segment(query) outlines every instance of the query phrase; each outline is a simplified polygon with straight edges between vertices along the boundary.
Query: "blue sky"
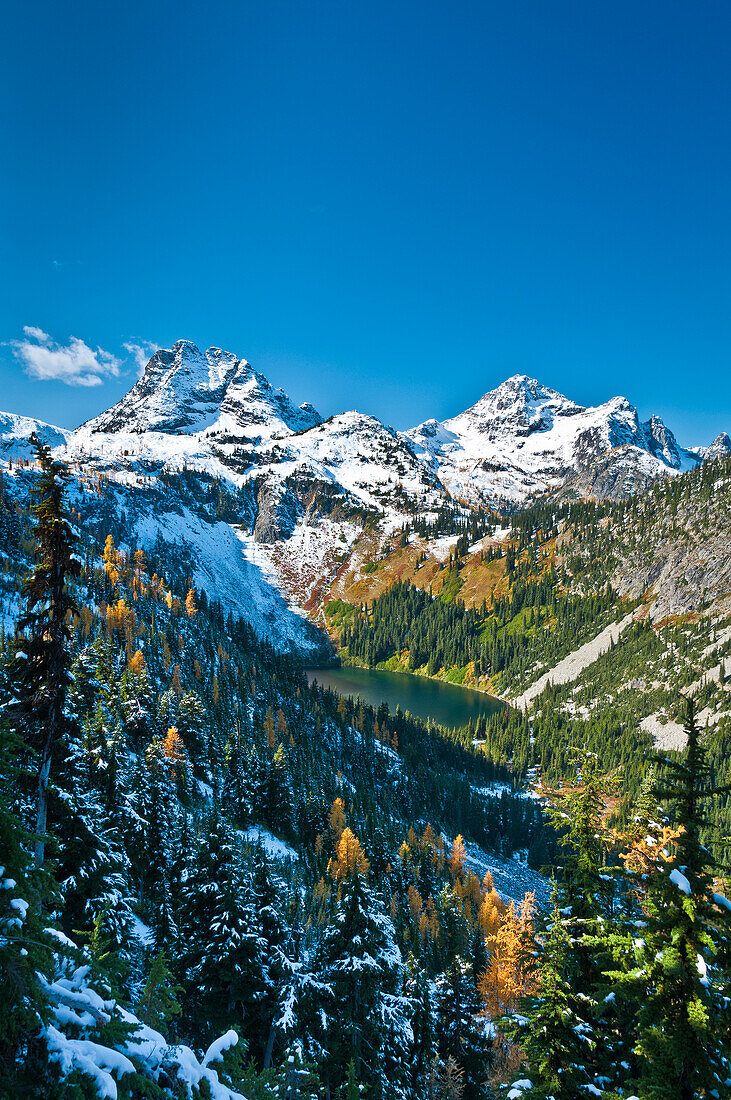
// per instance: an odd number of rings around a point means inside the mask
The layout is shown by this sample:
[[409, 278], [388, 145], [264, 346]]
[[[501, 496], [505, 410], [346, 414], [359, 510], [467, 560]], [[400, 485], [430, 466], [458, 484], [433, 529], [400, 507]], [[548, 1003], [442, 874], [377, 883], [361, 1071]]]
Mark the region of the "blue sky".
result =
[[[504, 2], [240, 2], [42, 3], [8, 6], [3, 26], [0, 203], [0, 407], [72, 426], [115, 401], [135, 378], [134, 347], [185, 338], [237, 351], [298, 400], [311, 400], [324, 414], [356, 406], [400, 427], [456, 413], [512, 372], [527, 373], [587, 404], [624, 392], [646, 414], [660, 412], [686, 443], [704, 442], [731, 425], [731, 254], [730, 7], [727, 2]], [[60, 364], [72, 384], [47, 378]]]

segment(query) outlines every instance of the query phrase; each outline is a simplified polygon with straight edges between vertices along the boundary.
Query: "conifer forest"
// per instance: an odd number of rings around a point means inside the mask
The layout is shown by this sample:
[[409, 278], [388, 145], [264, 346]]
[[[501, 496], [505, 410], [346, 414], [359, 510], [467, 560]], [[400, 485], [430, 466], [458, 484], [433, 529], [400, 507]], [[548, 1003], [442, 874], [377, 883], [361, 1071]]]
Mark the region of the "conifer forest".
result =
[[4, 4], [0, 72], [0, 1004], [0, 1100], [731, 1100], [731, 1], [436, 0], [124, 0]]
[[[0, 1096], [7, 1097], [226, 1100], [453, 1100], [610, 1098], [668, 1100], [731, 1096], [731, 904], [726, 876], [729, 834], [728, 718], [703, 726], [697, 716], [707, 697], [684, 693], [694, 662], [671, 661], [663, 690], [683, 737], [683, 747], [655, 752], [629, 697], [591, 711], [587, 693], [600, 697], [619, 649], [610, 647], [580, 691], [584, 715], [562, 705], [569, 687], [550, 684], [532, 711], [510, 705], [468, 727], [449, 729], [324, 689], [308, 679], [296, 652], [283, 653], [193, 585], [185, 560], [130, 544], [123, 515], [93, 531], [82, 522], [73, 474], [36, 436], [34, 457], [23, 467], [31, 492], [26, 510], [4, 489], [0, 517], [6, 595], [17, 593], [19, 620], [2, 635], [0, 738], [0, 960], [4, 993], [0, 1008]], [[423, 676], [469, 665], [507, 688], [638, 607], [640, 600], [619, 596], [608, 577], [609, 555], [583, 566], [609, 516], [617, 538], [627, 539], [643, 498], [619, 504], [536, 506], [512, 517], [510, 538], [487, 556], [504, 572], [504, 590], [476, 606], [399, 581], [369, 603], [336, 605], [342, 657], [372, 666], [396, 656]], [[622, 652], [633, 673], [675, 650], [698, 653], [705, 618], [656, 625], [638, 617]], [[652, 490], [654, 517], [714, 490], [729, 461]], [[471, 537], [463, 539], [448, 568], [459, 574]], [[572, 528], [571, 553], [556, 558], [556, 539]], [[505, 865], [517, 870], [516, 889], [498, 888]]]

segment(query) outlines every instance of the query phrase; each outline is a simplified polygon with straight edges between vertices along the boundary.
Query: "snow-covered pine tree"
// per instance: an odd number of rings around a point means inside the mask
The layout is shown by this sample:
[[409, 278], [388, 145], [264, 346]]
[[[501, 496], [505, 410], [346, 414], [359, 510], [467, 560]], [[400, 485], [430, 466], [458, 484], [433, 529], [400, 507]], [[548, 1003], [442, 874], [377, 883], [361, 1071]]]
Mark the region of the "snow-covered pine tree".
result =
[[265, 822], [279, 835], [289, 838], [293, 837], [294, 817], [294, 797], [286, 752], [280, 743], [274, 753], [266, 779], [264, 817]]
[[49, 967], [51, 942], [43, 934], [44, 922], [39, 912], [38, 897], [54, 886], [46, 871], [38, 872], [31, 858], [33, 836], [23, 825], [19, 791], [20, 754], [23, 747], [19, 739], [10, 733], [3, 721], [0, 725], [0, 850], [2, 857], [0, 868], [0, 972], [3, 976], [3, 995], [0, 1001], [0, 1075], [3, 1093], [9, 1097], [32, 1095], [32, 1090], [50, 1089], [52, 1084], [44, 1043], [40, 1036], [41, 1020], [47, 1008], [41, 974]]
[[438, 1011], [436, 1001], [436, 987], [424, 969], [411, 954], [406, 961], [408, 977], [406, 982], [405, 991], [412, 1004], [411, 1024], [414, 1038], [412, 1047], [411, 1072], [414, 1087], [423, 1091], [438, 1055], [437, 1032]]
[[264, 848], [260, 843], [253, 850], [248, 871], [252, 894], [252, 900], [257, 917], [257, 925], [263, 946], [263, 970], [265, 982], [264, 994], [259, 1000], [253, 1011], [254, 1018], [248, 1022], [256, 1033], [257, 1055], [266, 1070], [271, 1066], [274, 1056], [274, 1046], [277, 1036], [278, 998], [280, 989], [291, 977], [297, 964], [291, 956], [296, 948], [289, 941], [290, 930], [287, 922], [285, 885], [281, 880], [275, 883]]
[[242, 868], [239, 858], [235, 858], [223, 865], [215, 884], [210, 925], [199, 931], [200, 959], [190, 976], [196, 986], [199, 1016], [198, 1028], [202, 1035], [213, 1034], [227, 1027], [233, 1027], [246, 1037], [248, 1050], [257, 1055], [257, 1061], [261, 1066], [261, 1053], [266, 1037], [259, 1011], [268, 991], [266, 940], [261, 936], [250, 873]]
[[181, 814], [181, 809], [177, 799], [175, 779], [164, 752], [162, 739], [154, 738], [147, 750], [144, 769], [139, 775], [141, 787], [136, 793], [135, 804], [142, 824], [140, 853], [138, 860], [144, 896], [155, 932], [155, 945], [158, 950], [164, 947], [171, 957], [177, 956], [177, 923], [173, 912], [171, 889], [172, 866]]
[[338, 851], [338, 892], [333, 910], [315, 954], [315, 974], [317, 982], [332, 989], [330, 997], [324, 998], [321, 992], [313, 999], [308, 1023], [319, 1049], [325, 1051], [321, 1074], [330, 1094], [345, 1084], [347, 1066], [352, 1058], [358, 1081], [367, 1087], [370, 1100], [409, 1096], [408, 1053], [414, 1038], [403, 993], [404, 966], [391, 922], [381, 901], [368, 883], [368, 865], [357, 840], [347, 827], [341, 835]]

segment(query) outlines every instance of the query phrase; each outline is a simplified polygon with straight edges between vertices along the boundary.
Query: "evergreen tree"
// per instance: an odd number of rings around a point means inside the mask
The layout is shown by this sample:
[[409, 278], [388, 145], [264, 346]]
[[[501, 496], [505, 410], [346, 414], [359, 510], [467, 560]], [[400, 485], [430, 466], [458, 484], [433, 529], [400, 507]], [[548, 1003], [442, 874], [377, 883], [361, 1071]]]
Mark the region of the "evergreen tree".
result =
[[177, 998], [182, 987], [176, 986], [163, 948], [154, 956], [149, 974], [136, 1009], [140, 1019], [152, 1028], [159, 1030], [175, 1017], [180, 1015], [181, 1007]]
[[567, 976], [570, 972], [571, 939], [566, 929], [559, 901], [558, 888], [554, 885], [552, 896], [553, 905], [547, 925], [541, 938], [537, 978], [539, 990], [537, 995], [528, 999], [523, 1007], [526, 1016], [519, 1015], [514, 1023], [506, 1025], [515, 1043], [519, 1044], [529, 1067], [528, 1071], [534, 1087], [530, 1094], [537, 1100], [575, 1100], [592, 1081], [592, 1076], [586, 1067], [587, 1055], [595, 1044], [594, 1030], [587, 1021], [585, 1005], [572, 987], [571, 981]]
[[431, 983], [426, 970], [410, 955], [407, 961], [408, 978], [406, 990], [412, 1005], [411, 1023], [413, 1034], [413, 1052], [411, 1061], [412, 1079], [416, 1087], [423, 1087], [427, 1080], [438, 1053], [437, 1036], [437, 1009]]
[[716, 962], [718, 954], [728, 963], [729, 911], [726, 905], [717, 903], [713, 891], [713, 859], [701, 842], [701, 832], [707, 820], [706, 804], [723, 791], [713, 784], [713, 774], [696, 724], [693, 701], [687, 700], [685, 728], [688, 743], [681, 759], [664, 760], [664, 775], [656, 795], [668, 803], [680, 832], [674, 843], [674, 857], [651, 877], [647, 900], [648, 920], [638, 964], [646, 974], [647, 993], [639, 1012], [639, 1051], [642, 1060], [641, 1092], [649, 1100], [690, 1100], [694, 1097], [729, 1095], [729, 1037], [731, 1030], [727, 983]]
[[[322, 1003], [322, 1018], [312, 1003], [311, 1026], [324, 1051], [323, 1078], [331, 1090], [344, 1084], [346, 1066], [352, 1059], [358, 1080], [367, 1087], [372, 1100], [403, 1095], [408, 1079], [407, 1051], [413, 1037], [402, 995], [403, 965], [391, 922], [367, 881], [360, 859], [351, 852], [348, 866], [342, 877], [334, 910], [316, 950], [315, 960], [317, 981], [332, 991]], [[347, 841], [347, 828], [341, 839]]]
[[280, 835], [290, 839], [293, 835], [294, 817], [294, 798], [286, 753], [280, 743], [273, 756], [266, 779], [264, 819], [271, 828]]
[[44, 934], [37, 898], [55, 886], [47, 873], [36, 870], [30, 855], [33, 837], [22, 824], [19, 802], [19, 760], [22, 747], [18, 740], [0, 723], [0, 849], [2, 861], [0, 868], [0, 972], [3, 976], [3, 993], [0, 1006], [0, 1093], [9, 1097], [32, 1095], [32, 1090], [51, 1087], [45, 1050], [40, 1034], [41, 1022], [47, 1011], [43, 975], [49, 968], [52, 940]]
[[66, 583], [80, 574], [80, 563], [74, 555], [76, 536], [67, 514], [65, 498], [67, 466], [51, 458], [50, 448], [33, 433], [31, 437], [41, 474], [33, 488], [34, 546], [35, 567], [23, 583], [26, 610], [17, 623], [18, 647], [8, 674], [17, 695], [6, 710], [11, 724], [34, 754], [37, 771], [35, 864], [42, 866], [47, 829], [48, 787], [52, 761], [58, 755], [68, 725], [64, 710], [71, 680], [70, 632], [67, 620], [78, 609]]
[[473, 972], [470, 965], [458, 958], [439, 981], [439, 1021], [438, 1025], [439, 1049], [442, 1060], [454, 1059], [462, 1074], [464, 1100], [482, 1100], [489, 1095], [487, 1080], [493, 1055], [492, 1044], [482, 1011], [483, 1006], [477, 993]]

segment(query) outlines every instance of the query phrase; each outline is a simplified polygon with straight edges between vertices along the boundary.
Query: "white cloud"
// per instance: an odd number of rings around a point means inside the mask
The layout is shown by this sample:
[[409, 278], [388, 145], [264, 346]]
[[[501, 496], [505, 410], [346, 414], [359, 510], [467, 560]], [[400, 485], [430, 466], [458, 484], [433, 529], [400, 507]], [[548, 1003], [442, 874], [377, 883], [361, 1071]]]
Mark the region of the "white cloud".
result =
[[138, 377], [141, 377], [148, 362], [151, 356], [159, 349], [159, 345], [149, 341], [142, 340], [137, 342], [128, 342], [123, 345], [124, 349], [133, 357], [137, 369]]
[[24, 326], [25, 339], [10, 341], [14, 354], [30, 376], [42, 380], [56, 380], [69, 385], [90, 387], [102, 384], [106, 377], [119, 377], [120, 361], [111, 353], [98, 347], [95, 351], [79, 338], [71, 337], [67, 346], [60, 345], [41, 329], [34, 326]]
[[23, 330], [25, 335], [32, 340], [34, 340], [41, 344], [46, 345], [50, 344], [50, 337], [38, 327], [34, 326], [24, 326]]

